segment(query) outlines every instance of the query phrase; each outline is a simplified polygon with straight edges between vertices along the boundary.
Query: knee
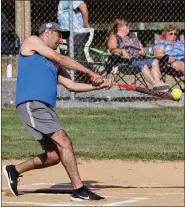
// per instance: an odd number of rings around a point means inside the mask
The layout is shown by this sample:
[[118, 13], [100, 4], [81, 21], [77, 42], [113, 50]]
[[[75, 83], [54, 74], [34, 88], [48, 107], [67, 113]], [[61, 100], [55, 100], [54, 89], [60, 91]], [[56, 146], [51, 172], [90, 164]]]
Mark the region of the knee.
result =
[[182, 61], [176, 61], [171, 64], [171, 65], [175, 70], [179, 71], [179, 70], [183, 72], [184, 70], [184, 62]]
[[65, 148], [72, 149], [72, 144], [71, 140], [66, 133], [62, 130], [61, 130], [57, 132], [56, 131], [57, 135], [55, 139], [56, 144], [59, 151], [60, 151]]
[[184, 61], [181, 61], [181, 67], [184, 71], [185, 64], [184, 66]]
[[48, 161], [49, 159], [49, 164], [51, 165], [55, 165], [59, 163], [60, 162], [60, 158], [57, 152], [55, 151], [47, 151], [46, 155], [47, 154]]
[[152, 67], [159, 67], [159, 62], [156, 58], [152, 63]]
[[146, 64], [142, 66], [141, 71], [143, 73], [150, 71], [149, 70], [148, 66]]

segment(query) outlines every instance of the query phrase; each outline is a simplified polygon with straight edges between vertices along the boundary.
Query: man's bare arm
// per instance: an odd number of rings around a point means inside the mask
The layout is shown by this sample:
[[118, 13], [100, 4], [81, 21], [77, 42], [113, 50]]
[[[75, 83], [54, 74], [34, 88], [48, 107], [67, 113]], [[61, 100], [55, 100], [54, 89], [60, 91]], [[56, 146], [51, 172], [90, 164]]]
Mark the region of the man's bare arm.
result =
[[25, 40], [21, 48], [21, 53], [24, 55], [30, 55], [36, 52], [49, 59], [58, 63], [65, 68], [72, 70], [74, 70], [89, 74], [90, 76], [95, 75], [95, 76], [99, 75], [95, 73], [81, 64], [69, 57], [64, 56], [58, 53], [46, 45], [44, 41], [38, 37], [36, 36], [31, 36]]
[[77, 82], [72, 81], [68, 73], [62, 68], [60, 68], [58, 74], [58, 83], [61, 84], [70, 91], [73, 92], [85, 92], [95, 90], [99, 90], [104, 88], [108, 88], [112, 86], [112, 81], [107, 79], [104, 79], [104, 81], [101, 85], [97, 86], [95, 86], [91, 84], [79, 83], [75, 83]]

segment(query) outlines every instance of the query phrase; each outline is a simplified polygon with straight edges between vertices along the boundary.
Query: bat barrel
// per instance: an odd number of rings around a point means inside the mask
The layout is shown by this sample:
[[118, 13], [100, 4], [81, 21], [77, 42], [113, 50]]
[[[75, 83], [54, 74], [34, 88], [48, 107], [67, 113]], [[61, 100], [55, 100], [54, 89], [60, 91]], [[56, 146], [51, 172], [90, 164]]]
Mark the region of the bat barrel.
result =
[[159, 91], [161, 90], [156, 90], [145, 88], [138, 87], [137, 86], [136, 91], [147, 94], [160, 97], [163, 98], [171, 100], [176, 101], [172, 96], [171, 93], [167, 92]]

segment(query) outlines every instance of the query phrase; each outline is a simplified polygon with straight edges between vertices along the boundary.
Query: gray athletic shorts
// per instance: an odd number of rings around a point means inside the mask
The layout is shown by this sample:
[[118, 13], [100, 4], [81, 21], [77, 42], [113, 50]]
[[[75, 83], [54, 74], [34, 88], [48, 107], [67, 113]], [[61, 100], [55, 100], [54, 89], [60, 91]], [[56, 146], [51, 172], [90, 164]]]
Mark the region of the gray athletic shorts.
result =
[[49, 134], [57, 131], [61, 129], [57, 114], [54, 108], [50, 105], [42, 102], [36, 101], [28, 101], [17, 106], [17, 109], [23, 124], [34, 139], [38, 141], [41, 145], [43, 150], [53, 150], [58, 149], [56, 145], [51, 139], [47, 137], [47, 134]]

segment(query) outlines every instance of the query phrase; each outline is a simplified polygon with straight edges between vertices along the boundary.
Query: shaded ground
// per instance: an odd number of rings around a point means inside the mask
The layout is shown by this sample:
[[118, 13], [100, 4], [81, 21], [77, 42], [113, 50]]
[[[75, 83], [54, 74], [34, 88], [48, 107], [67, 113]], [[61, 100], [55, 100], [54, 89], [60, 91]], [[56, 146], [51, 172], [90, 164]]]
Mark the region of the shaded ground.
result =
[[[81, 176], [85, 183], [92, 188], [96, 188], [98, 194], [106, 197], [106, 201], [96, 202], [85, 202], [71, 203], [69, 194], [47, 194], [47, 197], [42, 194], [25, 194], [18, 197], [13, 197], [8, 194], [2, 194], [2, 206], [12, 205], [16, 206], [17, 205], [21, 206], [29, 205], [33, 206], [35, 205], [39, 206], [44, 205], [58, 205], [63, 206], [72, 205], [107, 205], [122, 206], [126, 205], [135, 206], [184, 206], [184, 162], [144, 162], [140, 161], [138, 162], [114, 160], [106, 160], [100, 161], [88, 160], [90, 161], [79, 160], [78, 163]], [[70, 188], [70, 183], [68, 177], [63, 167], [59, 165], [45, 169], [32, 171], [25, 173], [18, 186], [24, 188], [28, 187], [30, 188], [59, 187]], [[3, 160], [1, 164], [19, 163], [19, 160], [10, 160], [12, 161]], [[2, 177], [2, 188], [7, 188], [7, 184], [4, 177]]]

